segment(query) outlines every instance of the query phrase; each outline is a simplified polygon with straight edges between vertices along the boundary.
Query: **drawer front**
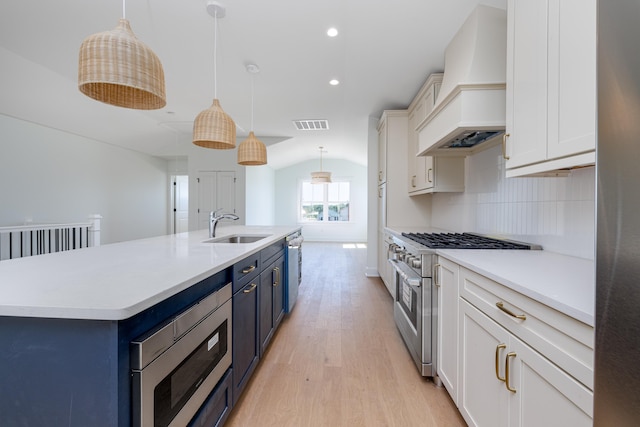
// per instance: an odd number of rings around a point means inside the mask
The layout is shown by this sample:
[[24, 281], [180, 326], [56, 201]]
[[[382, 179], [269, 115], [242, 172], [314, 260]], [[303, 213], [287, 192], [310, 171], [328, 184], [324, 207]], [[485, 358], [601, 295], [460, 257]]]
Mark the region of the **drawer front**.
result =
[[256, 253], [233, 265], [233, 293], [235, 294], [238, 290], [242, 289], [245, 285], [259, 274], [261, 265], [260, 260], [260, 253]]
[[284, 254], [286, 245], [286, 243], [284, 239], [267, 247], [260, 252], [261, 261], [262, 265], [266, 265], [270, 263], [270, 261], [275, 259], [277, 257]]
[[[460, 296], [466, 300], [537, 351], [542, 354], [593, 391], [594, 328], [585, 324], [485, 277], [465, 268], [460, 268]], [[523, 320], [514, 316], [525, 316]]]
[[189, 422], [188, 427], [203, 427], [220, 426], [224, 424], [228, 417], [233, 407], [232, 396], [232, 375], [230, 368], [203, 405], [196, 416]]

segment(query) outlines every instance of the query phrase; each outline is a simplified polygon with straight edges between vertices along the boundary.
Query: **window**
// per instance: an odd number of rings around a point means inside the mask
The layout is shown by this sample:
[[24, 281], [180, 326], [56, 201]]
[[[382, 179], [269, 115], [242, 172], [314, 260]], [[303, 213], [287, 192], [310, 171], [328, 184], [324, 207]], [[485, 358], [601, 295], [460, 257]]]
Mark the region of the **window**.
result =
[[311, 184], [309, 180], [301, 182], [300, 213], [300, 220], [304, 222], [336, 221], [343, 222], [350, 220], [350, 182], [334, 182], [327, 184]]

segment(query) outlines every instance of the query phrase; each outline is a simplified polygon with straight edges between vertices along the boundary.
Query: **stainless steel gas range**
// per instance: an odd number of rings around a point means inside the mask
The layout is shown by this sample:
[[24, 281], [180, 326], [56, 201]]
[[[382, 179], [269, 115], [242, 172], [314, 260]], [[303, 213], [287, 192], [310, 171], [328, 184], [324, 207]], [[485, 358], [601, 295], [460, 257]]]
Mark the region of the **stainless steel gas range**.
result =
[[403, 233], [393, 236], [393, 243], [389, 246], [388, 259], [395, 269], [394, 280], [395, 285], [394, 320], [407, 347], [422, 376], [433, 377], [435, 384], [440, 384], [436, 369], [438, 304], [437, 281], [435, 267], [437, 249], [518, 249], [522, 250], [541, 249], [540, 246], [519, 242], [497, 239], [470, 233]]

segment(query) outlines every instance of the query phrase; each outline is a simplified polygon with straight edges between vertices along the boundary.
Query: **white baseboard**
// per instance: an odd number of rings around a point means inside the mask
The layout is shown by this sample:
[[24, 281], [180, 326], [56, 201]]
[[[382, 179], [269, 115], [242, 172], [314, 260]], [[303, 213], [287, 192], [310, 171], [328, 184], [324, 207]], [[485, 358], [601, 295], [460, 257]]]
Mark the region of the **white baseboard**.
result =
[[378, 270], [374, 267], [367, 267], [365, 271], [365, 276], [368, 277], [380, 277]]

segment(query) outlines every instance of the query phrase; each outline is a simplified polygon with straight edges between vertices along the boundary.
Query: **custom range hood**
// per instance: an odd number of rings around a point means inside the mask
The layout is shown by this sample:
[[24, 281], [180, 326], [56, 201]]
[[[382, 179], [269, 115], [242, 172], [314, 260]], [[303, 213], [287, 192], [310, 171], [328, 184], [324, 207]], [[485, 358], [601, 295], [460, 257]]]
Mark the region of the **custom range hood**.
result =
[[433, 110], [417, 128], [419, 135], [419, 144], [418, 155], [466, 155], [492, 145], [500, 140], [499, 136], [504, 133], [506, 116], [506, 80], [507, 22], [505, 10], [479, 5], [474, 10], [448, 45], [445, 52], [445, 67], [442, 85]]

